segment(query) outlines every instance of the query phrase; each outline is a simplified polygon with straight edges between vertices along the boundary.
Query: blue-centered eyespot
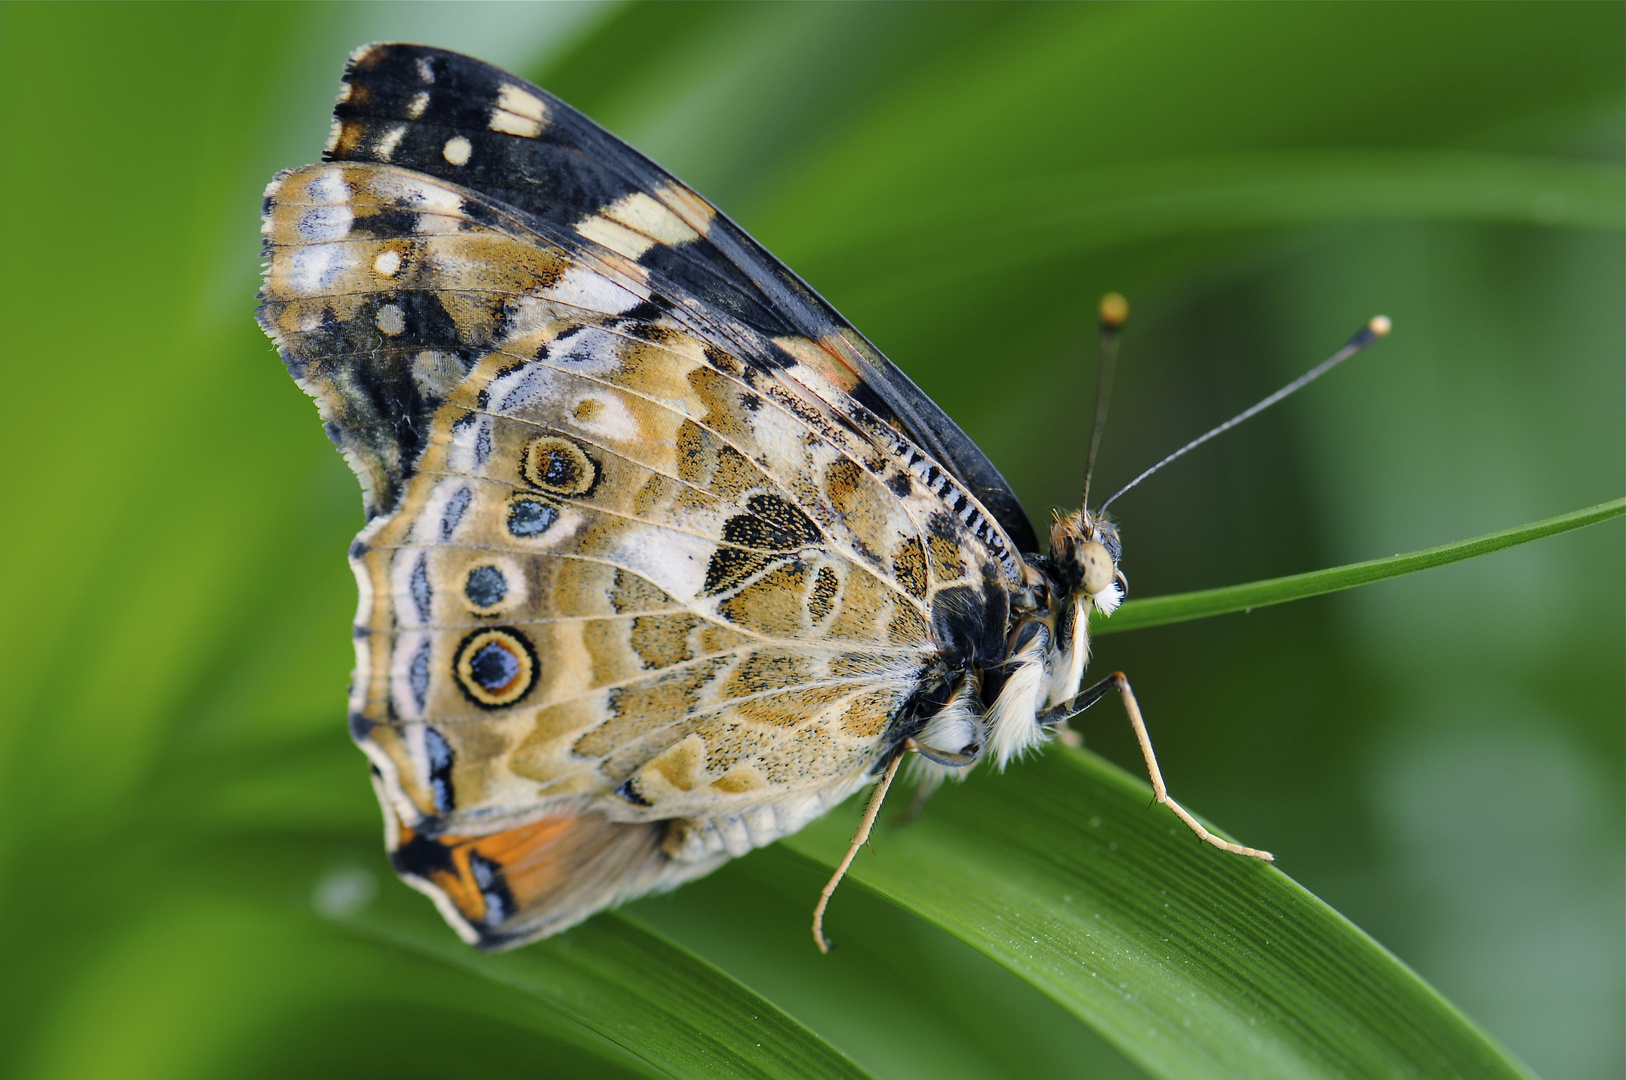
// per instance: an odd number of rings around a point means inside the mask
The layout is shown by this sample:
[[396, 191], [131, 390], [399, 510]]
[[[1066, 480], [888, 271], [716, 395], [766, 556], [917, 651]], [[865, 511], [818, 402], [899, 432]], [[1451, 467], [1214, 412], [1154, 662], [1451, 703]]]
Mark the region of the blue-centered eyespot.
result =
[[468, 698], [484, 709], [497, 709], [515, 704], [527, 695], [536, 681], [538, 666], [535, 654], [528, 640], [515, 629], [505, 627], [477, 631], [466, 638], [458, 649], [455, 670], [458, 684]]

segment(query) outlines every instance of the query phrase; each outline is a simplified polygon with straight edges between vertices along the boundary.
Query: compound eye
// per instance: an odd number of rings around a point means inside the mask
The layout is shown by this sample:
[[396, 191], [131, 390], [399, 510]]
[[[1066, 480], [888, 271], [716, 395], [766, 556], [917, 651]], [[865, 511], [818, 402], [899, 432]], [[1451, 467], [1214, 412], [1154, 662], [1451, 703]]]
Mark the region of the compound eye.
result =
[[1077, 557], [1080, 570], [1082, 588], [1089, 596], [1094, 596], [1106, 590], [1113, 583], [1114, 569], [1112, 559], [1106, 548], [1098, 542], [1088, 541], [1079, 546]]

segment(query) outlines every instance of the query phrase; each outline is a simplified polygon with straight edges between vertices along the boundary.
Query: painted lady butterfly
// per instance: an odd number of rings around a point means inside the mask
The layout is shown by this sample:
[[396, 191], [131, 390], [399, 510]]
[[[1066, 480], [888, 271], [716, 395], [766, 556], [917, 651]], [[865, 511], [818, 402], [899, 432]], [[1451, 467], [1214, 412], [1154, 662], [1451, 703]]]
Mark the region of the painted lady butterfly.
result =
[[1168, 799], [1127, 684], [1119, 674], [1080, 694], [1091, 608], [1109, 613], [1123, 596], [1116, 529], [1087, 508], [1057, 518], [1046, 555], [1008, 483], [959, 428], [813, 291], [705, 200], [567, 105], [522, 80], [464, 55], [393, 43], [360, 48], [348, 63], [324, 162], [277, 175], [263, 200], [266, 270], [259, 319], [361, 481], [368, 521], [349, 553], [360, 591], [349, 726], [371, 761], [394, 865], [470, 942], [496, 949], [547, 936], [623, 899], [679, 884], [798, 829], [916, 753], [931, 782], [990, 757], [999, 767], [1046, 740], [1065, 719], [1114, 689], [1124, 696], [1159, 797], [1216, 847], [1269, 858], [1213, 837]]

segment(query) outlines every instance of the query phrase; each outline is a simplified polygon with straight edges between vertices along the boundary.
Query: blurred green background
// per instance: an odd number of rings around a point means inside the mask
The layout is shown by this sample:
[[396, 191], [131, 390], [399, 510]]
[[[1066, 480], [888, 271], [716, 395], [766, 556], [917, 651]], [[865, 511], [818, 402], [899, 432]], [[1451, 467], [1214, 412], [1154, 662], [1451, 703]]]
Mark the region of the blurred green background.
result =
[[[251, 318], [258, 263], [257, 195], [274, 170], [317, 159], [344, 56], [361, 41], [403, 38], [460, 49], [532, 77], [651, 155], [717, 203], [798, 271], [920, 383], [1001, 465], [1036, 519], [1077, 498], [1093, 381], [1093, 300], [1114, 287], [1134, 303], [1097, 489], [1106, 490], [1322, 358], [1374, 312], [1394, 318], [1393, 338], [1297, 398], [1167, 471], [1118, 504], [1133, 595], [1148, 596], [1317, 568], [1441, 543], [1600, 502], [1626, 489], [1626, 262], [1622, 226], [1626, 8], [1620, 4], [1212, 5], [52, 5], [0, 4], [0, 137], [4, 502], [0, 523], [0, 1074], [22, 1077], [626, 1075], [643, 1067], [580, 1026], [521, 1008], [499, 986], [372, 938], [332, 915], [428, 907], [388, 874], [365, 768], [343, 724], [354, 587], [342, 554], [361, 517], [356, 484]], [[1257, 613], [1102, 638], [1094, 664], [1134, 678], [1172, 788], [1379, 939], [1543, 1076], [1622, 1076], [1626, 554], [1615, 522], [1427, 574]], [[824, 871], [776, 847], [630, 915], [729, 973], [883, 1077], [1139, 1075], [1052, 1002], [954, 939], [855, 887], [840, 896], [850, 947], [823, 961], [806, 944], [805, 918]], [[1127, 726], [1105, 711], [1084, 726], [1089, 745], [1138, 773]]]

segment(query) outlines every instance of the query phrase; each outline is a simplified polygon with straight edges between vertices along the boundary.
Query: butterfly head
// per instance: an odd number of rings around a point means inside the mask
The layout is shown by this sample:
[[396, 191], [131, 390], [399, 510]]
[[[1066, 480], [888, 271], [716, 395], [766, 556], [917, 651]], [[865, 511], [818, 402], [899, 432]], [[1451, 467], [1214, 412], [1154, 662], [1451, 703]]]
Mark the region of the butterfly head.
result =
[[1116, 525], [1101, 514], [1085, 509], [1057, 517], [1050, 536], [1050, 564], [1062, 593], [1077, 600], [1086, 599], [1103, 614], [1109, 614], [1121, 603], [1127, 592], [1127, 581], [1118, 566], [1123, 551]]

